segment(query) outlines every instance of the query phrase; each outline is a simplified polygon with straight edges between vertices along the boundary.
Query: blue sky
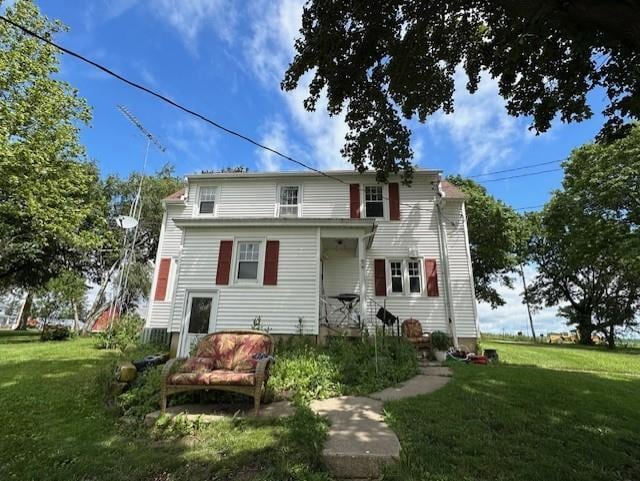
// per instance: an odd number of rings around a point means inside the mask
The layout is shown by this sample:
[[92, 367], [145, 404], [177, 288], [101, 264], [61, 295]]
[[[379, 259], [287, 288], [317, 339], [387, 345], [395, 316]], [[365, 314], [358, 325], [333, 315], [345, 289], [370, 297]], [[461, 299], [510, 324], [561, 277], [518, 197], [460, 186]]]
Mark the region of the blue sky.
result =
[[[293, 42], [300, 24], [301, 0], [246, 1], [202, 0], [95, 0], [88, 2], [61, 0], [37, 0], [45, 15], [62, 20], [71, 30], [57, 38], [59, 42], [226, 125], [320, 169], [347, 168], [339, 152], [347, 128], [340, 117], [330, 118], [323, 109], [310, 114], [303, 109], [304, 88], [291, 93], [280, 92], [279, 81], [293, 54]], [[291, 170], [296, 167], [221, 132], [74, 59], [63, 58], [60, 75], [77, 87], [93, 108], [93, 123], [81, 133], [89, 156], [98, 163], [104, 175], [114, 173], [124, 175], [141, 167], [145, 141], [115, 107], [124, 103], [167, 148], [165, 155], [153, 150], [149, 167], [155, 170], [169, 161], [180, 174], [241, 164], [253, 170]], [[418, 166], [471, 175], [564, 158], [573, 148], [593, 139], [601, 124], [600, 115], [580, 124], [565, 125], [555, 121], [550, 132], [537, 136], [528, 131], [528, 119], [508, 117], [494, 81], [484, 77], [478, 92], [471, 96], [464, 91], [464, 79], [461, 75], [455, 99], [456, 113], [449, 115], [436, 114], [425, 124], [414, 125], [413, 142]], [[541, 175], [484, 184], [492, 194], [517, 208], [545, 203], [552, 190], [560, 186], [561, 171]], [[484, 329], [525, 330], [524, 311], [519, 302], [518, 291], [505, 292], [509, 297], [508, 307], [493, 312], [481, 305]], [[553, 310], [540, 313], [541, 322], [560, 329]], [[592, 94], [598, 112], [601, 98]]]

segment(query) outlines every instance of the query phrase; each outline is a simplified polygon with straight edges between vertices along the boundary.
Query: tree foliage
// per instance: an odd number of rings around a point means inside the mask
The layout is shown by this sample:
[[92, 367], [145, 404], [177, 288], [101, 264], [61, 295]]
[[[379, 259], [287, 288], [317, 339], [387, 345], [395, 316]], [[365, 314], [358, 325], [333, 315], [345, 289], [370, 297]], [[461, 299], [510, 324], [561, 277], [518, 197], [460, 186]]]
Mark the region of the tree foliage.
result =
[[33, 314], [43, 319], [45, 323], [55, 319], [66, 319], [73, 318], [77, 321], [86, 300], [87, 287], [84, 278], [76, 273], [69, 271], [64, 271], [59, 276], [49, 280], [46, 285], [36, 292], [35, 307]]
[[[58, 53], [54, 48], [25, 35], [0, 21], [0, 286], [38, 288], [65, 269], [81, 269], [86, 263], [86, 253], [102, 246], [104, 240], [106, 205], [95, 165], [84, 161], [84, 150], [79, 141], [79, 125], [90, 121], [90, 109], [70, 84], [53, 77], [58, 71]], [[40, 15], [36, 6], [29, 0], [18, 0], [4, 15], [44, 36], [51, 36], [65, 30], [59, 22], [53, 22]]]
[[635, 127], [628, 137], [606, 146], [591, 144], [575, 150], [564, 165], [566, 172], [562, 190], [555, 193], [539, 218], [531, 243], [531, 257], [538, 268], [538, 274], [531, 288], [532, 297], [539, 303], [548, 306], [561, 305], [560, 314], [567, 318], [569, 324], [577, 327], [583, 343], [590, 343], [592, 332], [601, 332], [607, 337], [610, 347], [614, 344], [615, 328], [636, 325], [640, 299], [640, 240], [635, 216], [638, 212], [637, 197], [640, 175], [640, 150], [638, 146], [640, 128]]
[[476, 92], [483, 71], [496, 79], [509, 115], [531, 117], [531, 128], [537, 132], [545, 132], [557, 116], [564, 122], [582, 121], [594, 115], [586, 95], [595, 88], [602, 88], [605, 97], [603, 138], [615, 138], [629, 131], [624, 119], [637, 119], [640, 115], [640, 8], [638, 1], [616, 2], [544, 0], [522, 1], [488, 0], [382, 0], [377, 2], [342, 0], [333, 1], [311, 0], [304, 9], [300, 38], [295, 43], [296, 54], [284, 77], [282, 89], [293, 90], [310, 75], [309, 94], [303, 105], [314, 111], [322, 94], [326, 93], [328, 112], [333, 115], [345, 110], [349, 130], [342, 152], [359, 171], [372, 167], [382, 181], [389, 173], [401, 171], [407, 181], [412, 173], [410, 135], [405, 119], [417, 118], [422, 123], [436, 111], [453, 112], [454, 79], [459, 68], [466, 73], [468, 91]]
[[469, 179], [465, 179], [459, 176], [453, 176], [446, 180], [457, 186], [467, 195], [466, 205], [467, 224], [476, 295], [477, 299], [488, 303], [494, 308], [506, 303], [494, 287], [496, 282], [509, 287], [513, 285], [512, 275], [518, 263], [517, 249], [522, 235], [522, 228], [520, 219], [513, 209], [489, 194], [484, 187]]

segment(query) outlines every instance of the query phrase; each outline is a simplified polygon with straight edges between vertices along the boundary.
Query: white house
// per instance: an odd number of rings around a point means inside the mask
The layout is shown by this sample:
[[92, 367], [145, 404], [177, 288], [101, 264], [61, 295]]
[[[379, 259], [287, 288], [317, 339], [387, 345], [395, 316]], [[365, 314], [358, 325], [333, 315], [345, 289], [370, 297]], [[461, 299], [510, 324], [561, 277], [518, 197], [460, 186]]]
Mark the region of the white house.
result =
[[310, 172], [196, 174], [188, 176], [186, 188], [164, 199], [165, 212], [161, 231], [146, 328], [168, 331], [179, 354], [187, 354], [194, 340], [208, 332], [227, 329], [249, 329], [257, 316], [272, 334], [295, 334], [318, 335], [323, 326], [373, 322], [381, 305], [401, 320], [412, 317], [421, 321], [424, 331], [444, 330], [462, 344], [474, 346], [479, 333], [463, 197], [459, 190], [442, 180], [440, 171], [418, 169], [409, 188], [394, 178], [387, 184], [378, 184], [373, 173], [330, 171], [331, 178]]

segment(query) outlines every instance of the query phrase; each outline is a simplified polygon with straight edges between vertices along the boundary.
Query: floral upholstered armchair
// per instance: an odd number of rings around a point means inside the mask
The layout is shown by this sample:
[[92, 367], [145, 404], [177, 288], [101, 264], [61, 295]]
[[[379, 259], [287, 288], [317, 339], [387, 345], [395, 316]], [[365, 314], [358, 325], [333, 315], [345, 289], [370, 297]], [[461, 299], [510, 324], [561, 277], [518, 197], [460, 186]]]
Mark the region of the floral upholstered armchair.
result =
[[274, 343], [272, 337], [263, 331], [223, 331], [207, 335], [199, 341], [194, 357], [173, 359], [164, 366], [161, 384], [161, 409], [163, 413], [166, 409], [168, 395], [176, 393], [197, 390], [221, 390], [245, 394], [253, 397], [256, 416], [259, 412], [260, 402], [264, 394], [269, 374], [270, 363], [273, 359]]
[[409, 318], [402, 322], [401, 328], [403, 336], [418, 350], [431, 349], [431, 340], [429, 335], [423, 333], [421, 323], [417, 319]]

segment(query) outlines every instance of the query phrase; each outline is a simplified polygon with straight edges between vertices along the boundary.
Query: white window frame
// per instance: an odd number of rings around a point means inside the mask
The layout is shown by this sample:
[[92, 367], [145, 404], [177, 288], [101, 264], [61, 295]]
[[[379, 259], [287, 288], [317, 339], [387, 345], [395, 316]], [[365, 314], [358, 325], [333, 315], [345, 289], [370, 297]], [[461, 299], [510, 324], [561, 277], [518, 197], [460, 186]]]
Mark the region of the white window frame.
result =
[[[277, 189], [276, 210], [276, 217], [293, 218], [302, 217], [302, 204], [303, 206], [302, 197], [302, 185], [291, 183], [293, 184], [283, 184], [279, 185]], [[298, 189], [297, 215], [281, 215], [281, 197], [283, 188], [287, 188], [289, 187], [294, 187]]]
[[[220, 196], [220, 187], [216, 185], [203, 185], [197, 187], [196, 192], [194, 207], [193, 215], [197, 217], [215, 217], [217, 214]], [[204, 189], [214, 189], [214, 208], [212, 213], [200, 213], [201, 195]]]
[[[405, 277], [405, 263], [403, 259], [396, 258], [392, 258], [387, 260], [388, 266], [388, 284], [387, 294], [390, 296], [400, 296], [404, 295], [406, 286]], [[393, 279], [391, 263], [400, 263], [400, 269], [402, 284], [402, 291], [398, 292], [393, 292], [392, 279]]]
[[[423, 261], [417, 258], [410, 258], [406, 260], [406, 277], [407, 281], [406, 283], [407, 291], [407, 295], [412, 296], [412, 295], [419, 296], [424, 292], [424, 288], [423, 269], [422, 270]], [[411, 292], [410, 288], [410, 284], [409, 263], [413, 262], [417, 263], [418, 271], [417, 275], [419, 282], [419, 286], [420, 288], [418, 292]]]
[[[388, 220], [388, 205], [387, 201], [388, 195], [388, 190], [386, 185], [376, 184], [363, 184], [361, 187], [361, 217], [364, 218]], [[366, 197], [366, 189], [369, 187], [380, 187], [382, 194], [382, 201], [383, 215], [380, 217], [367, 217], [366, 206], [367, 202]]]
[[[238, 238], [234, 239], [233, 254], [232, 277], [234, 285], [249, 286], [262, 286], [264, 274], [264, 266], [266, 243], [266, 238], [255, 238]], [[240, 248], [239, 249], [240, 243], [255, 243], [259, 244], [257, 275], [257, 279], [238, 279], [238, 268]]]
[[[387, 296], [419, 297], [424, 293], [425, 285], [423, 268], [422, 267], [422, 260], [418, 258], [388, 258], [386, 261], [386, 274]], [[401, 262], [402, 278], [402, 284], [403, 288], [402, 292], [393, 292], [392, 288], [391, 262]], [[418, 265], [418, 275], [420, 282], [420, 292], [410, 292], [409, 262], [416, 262]]]

